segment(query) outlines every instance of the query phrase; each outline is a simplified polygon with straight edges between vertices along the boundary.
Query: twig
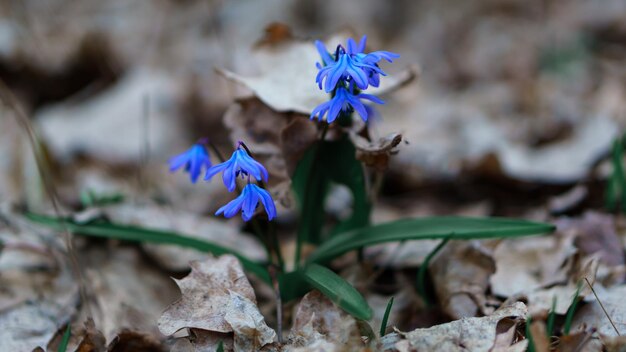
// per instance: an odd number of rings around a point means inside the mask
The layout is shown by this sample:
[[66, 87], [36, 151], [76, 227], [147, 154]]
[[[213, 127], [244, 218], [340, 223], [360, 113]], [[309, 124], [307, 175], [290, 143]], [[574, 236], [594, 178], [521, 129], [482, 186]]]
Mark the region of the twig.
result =
[[596, 299], [600, 305], [604, 313], [618, 336], [621, 336], [619, 332], [604, 306], [595, 291], [593, 287], [587, 278], [586, 276], [585, 279]]

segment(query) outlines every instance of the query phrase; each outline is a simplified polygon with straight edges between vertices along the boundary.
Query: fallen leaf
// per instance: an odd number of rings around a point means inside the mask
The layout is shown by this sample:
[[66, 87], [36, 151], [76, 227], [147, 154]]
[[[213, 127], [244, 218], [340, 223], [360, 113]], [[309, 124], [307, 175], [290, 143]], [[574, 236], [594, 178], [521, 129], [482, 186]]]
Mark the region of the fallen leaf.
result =
[[357, 323], [354, 318], [338, 307], [318, 291], [314, 290], [305, 295], [298, 305], [294, 314], [294, 322], [289, 337], [295, 347], [309, 347], [315, 350], [316, 348], [310, 346], [321, 340], [331, 344], [335, 344], [339, 346], [362, 346], [361, 337]]
[[492, 293], [498, 296], [507, 297], [555, 284], [567, 282], [568, 273], [571, 269], [574, 255], [577, 251], [573, 243], [575, 239], [571, 236], [547, 236], [545, 237], [535, 237], [516, 239], [506, 239], [501, 241], [494, 250], [494, 258], [496, 266], [496, 271], [490, 278], [490, 284]]
[[[145, 97], [149, 96], [151, 101], [160, 101], [162, 105], [171, 100], [177, 87], [175, 81], [169, 76], [155, 71], [139, 70], [125, 76], [122, 80], [104, 92], [80, 104], [63, 103], [46, 107], [38, 113], [35, 120], [43, 138], [55, 156], [62, 160], [66, 161], [80, 152], [111, 163], [135, 162], [141, 160], [144, 144], [149, 144], [153, 155], [163, 154], [168, 155], [175, 148], [175, 143], [183, 138], [180, 125], [161, 108], [153, 108], [148, 123], [143, 108]], [[149, 129], [145, 127], [149, 122]]]
[[112, 250], [105, 248], [96, 248], [79, 253], [81, 262], [86, 268], [85, 277], [90, 286], [94, 299], [93, 317], [96, 325], [103, 334], [108, 344], [113, 341], [122, 332], [128, 330], [150, 336], [158, 340], [163, 338], [155, 324], [162, 310], [176, 297], [176, 288], [168, 278], [161, 272], [144, 262], [141, 256], [135, 248], [116, 247]]
[[[321, 61], [313, 41], [304, 41], [288, 38], [270, 45], [258, 46], [253, 50], [251, 60], [257, 63], [260, 73], [256, 76], [244, 76], [225, 70], [217, 70], [224, 76], [251, 89], [257, 97], [274, 110], [281, 112], [296, 112], [308, 116], [315, 107], [328, 100], [329, 96], [321, 90], [316, 87], [315, 78], [317, 74], [316, 62]], [[397, 75], [390, 75], [381, 81], [380, 87], [368, 89], [368, 94], [380, 95], [392, 91], [409, 82], [417, 76], [417, 69], [408, 69]], [[330, 47], [346, 42], [347, 34], [338, 34], [325, 41]], [[293, 77], [300, 78], [294, 81]]]
[[584, 255], [592, 255], [598, 253], [600, 262], [610, 266], [616, 266], [625, 264], [625, 255], [622, 244], [618, 235], [615, 221], [613, 216], [592, 211], [586, 211], [581, 218], [568, 219], [570, 218], [559, 219], [556, 223], [560, 232], [572, 232], [576, 238], [576, 245]]
[[224, 317], [225, 321], [229, 324], [234, 332], [234, 347], [235, 351], [254, 351], [259, 350], [266, 345], [271, 344], [276, 338], [276, 332], [265, 324], [264, 318], [259, 311], [256, 303], [236, 292], [229, 290], [230, 300]]
[[465, 317], [473, 317], [480, 313], [486, 313], [486, 293], [489, 283], [489, 278], [496, 270], [495, 263], [490, 250], [478, 241], [450, 241], [433, 260], [428, 268], [432, 278], [438, 300], [444, 312], [454, 319], [459, 319]]
[[626, 297], [626, 285], [615, 286], [606, 289], [599, 285], [593, 285], [600, 301], [607, 312], [605, 313], [600, 304], [594, 297], [592, 302], [589, 302], [579, 308], [576, 313], [572, 322], [572, 331], [582, 327], [587, 327], [596, 329], [600, 333], [607, 336], [615, 336], [617, 334], [607, 315], [610, 317], [620, 334], [626, 334], [626, 308], [624, 304], [624, 297]]
[[462, 318], [459, 320], [425, 329], [418, 329], [411, 332], [401, 334], [408, 342], [400, 342], [396, 344], [396, 348], [401, 351], [409, 347], [411, 351], [432, 351], [437, 350], [453, 352], [456, 351], [488, 351], [492, 348], [496, 340], [496, 328], [501, 319], [508, 318], [522, 321], [527, 314], [526, 306], [522, 302], [517, 302], [510, 306], [504, 307], [497, 310], [491, 315], [485, 317], [475, 318]]
[[357, 134], [351, 133], [350, 137], [357, 149], [356, 158], [361, 161], [367, 166], [371, 167], [381, 172], [387, 169], [390, 156], [397, 153], [395, 149], [400, 143], [402, 140], [402, 136], [397, 133], [393, 133], [381, 138], [376, 142], [370, 142]]
[[556, 347], [556, 351], [559, 352], [579, 351], [582, 352], [599, 352], [603, 351], [602, 343], [600, 341], [597, 337], [594, 337], [593, 331], [588, 330], [584, 330], [579, 332], [568, 335], [562, 336], [559, 338], [559, 342]]
[[231, 300], [230, 291], [238, 293], [252, 302], [256, 301], [254, 292], [238, 260], [233, 255], [223, 255], [215, 259], [211, 258], [204, 261], [191, 263], [191, 274], [180, 280], [174, 280], [181, 290], [182, 297], [167, 308], [163, 313], [158, 323], [160, 331], [166, 335], [171, 335], [184, 328], [193, 328], [225, 333], [232, 332], [233, 328], [225, 319]]

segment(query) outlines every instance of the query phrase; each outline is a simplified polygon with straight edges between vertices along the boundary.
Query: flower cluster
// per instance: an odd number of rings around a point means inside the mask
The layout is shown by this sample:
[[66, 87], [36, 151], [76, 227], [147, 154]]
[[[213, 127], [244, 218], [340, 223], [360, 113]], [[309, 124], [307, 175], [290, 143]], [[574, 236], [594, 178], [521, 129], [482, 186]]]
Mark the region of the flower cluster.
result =
[[386, 76], [383, 70], [379, 67], [378, 62], [384, 60], [391, 62], [400, 55], [391, 52], [383, 51], [377, 51], [369, 53], [364, 52], [366, 45], [366, 36], [363, 36], [358, 45], [352, 38], [348, 39], [346, 47], [339, 45], [333, 56], [329, 53], [323, 43], [319, 41], [315, 43], [323, 64], [317, 63], [319, 71], [315, 79], [320, 89], [333, 94], [331, 100], [316, 107], [310, 115], [311, 120], [316, 117], [321, 120], [326, 114], [326, 121], [331, 124], [342, 112], [347, 113], [356, 111], [365, 122], [374, 112], [372, 107], [363, 103], [362, 100], [367, 100], [379, 104], [384, 104], [382, 100], [372, 95], [359, 93], [370, 86], [378, 87], [380, 83], [380, 76]]
[[240, 141], [230, 159], [216, 165], [212, 166], [207, 151], [201, 142], [195, 144], [187, 151], [170, 159], [170, 171], [174, 171], [185, 165], [185, 171], [189, 172], [193, 184], [197, 179], [203, 166], [208, 167], [204, 179], [209, 180], [214, 176], [221, 172], [224, 184], [230, 193], [236, 189], [236, 177], [247, 178], [247, 183], [238, 197], [220, 208], [215, 215], [223, 215], [227, 218], [231, 218], [241, 211], [244, 220], [249, 221], [253, 216], [260, 202], [264, 205], [269, 221], [276, 217], [276, 209], [273, 200], [269, 192], [253, 183], [252, 178], [259, 182], [268, 182], [268, 173], [264, 166], [252, 158]]

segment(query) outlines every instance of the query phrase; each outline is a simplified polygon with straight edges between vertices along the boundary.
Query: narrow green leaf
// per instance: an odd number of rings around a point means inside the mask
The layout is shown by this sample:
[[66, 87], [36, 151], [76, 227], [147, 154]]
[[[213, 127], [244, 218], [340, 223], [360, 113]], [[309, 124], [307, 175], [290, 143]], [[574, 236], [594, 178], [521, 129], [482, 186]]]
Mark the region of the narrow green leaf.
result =
[[388, 322], [388, 320], [394, 300], [394, 299], [393, 295], [388, 302], [381, 324], [380, 329], [380, 337], [383, 337], [385, 334]]
[[324, 262], [352, 250], [381, 243], [407, 240], [442, 239], [449, 237], [454, 240], [461, 240], [487, 238], [499, 238], [516, 237], [541, 234], [554, 231], [554, 226], [548, 224], [502, 218], [437, 217], [414, 219], [404, 219], [386, 223], [353, 230], [337, 235], [325, 242], [308, 258], [308, 262]]
[[281, 274], [279, 277], [279, 285], [282, 302], [285, 303], [297, 298], [304, 296], [308, 292], [312, 290], [312, 288], [305, 278], [303, 270], [299, 269], [292, 272]]
[[426, 278], [427, 270], [432, 259], [450, 240], [451, 236], [448, 236], [437, 245], [427, 256], [419, 268], [417, 278], [417, 288], [418, 292], [423, 299], [427, 307], [431, 307], [432, 303], [428, 295], [426, 287]]
[[530, 328], [532, 323], [532, 319], [530, 315], [526, 318], [526, 320], [525, 333], [528, 340], [527, 352], [535, 352], [536, 350], [533, 336]]
[[361, 294], [351, 285], [332, 271], [322, 266], [315, 264], [311, 264], [303, 269], [304, 276], [309, 284], [321, 292], [341, 308], [358, 319], [367, 320], [371, 319], [372, 315], [372, 311], [368, 304]]
[[220, 341], [217, 347], [216, 352], [224, 352], [224, 348], [223, 341]]
[[61, 341], [57, 350], [59, 352], [66, 352], [69, 342], [71, 335], [71, 326], [68, 322], [68, 325], [64, 333]]
[[580, 291], [582, 287], [582, 281], [578, 283], [578, 286], [571, 303], [570, 306], [567, 311], [563, 329], [564, 335], [569, 335], [570, 330], [574, 315], [575, 312], [579, 301], [579, 297]]
[[25, 213], [26, 218], [32, 221], [57, 230], [64, 230], [66, 227], [70, 232], [81, 235], [96, 237], [112, 238], [122, 240], [150, 243], [180, 245], [178, 246], [193, 248], [200, 251], [209, 252], [216, 255], [231, 254], [237, 257], [241, 262], [243, 267], [254, 274], [267, 283], [271, 285], [271, 280], [268, 272], [265, 267], [247, 258], [233, 250], [221, 246], [213, 243], [186, 236], [173, 232], [153, 229], [149, 229], [133, 226], [118, 225], [106, 222], [94, 222], [82, 224], [77, 223], [69, 219], [59, 219], [55, 217], [48, 216], [31, 213]]

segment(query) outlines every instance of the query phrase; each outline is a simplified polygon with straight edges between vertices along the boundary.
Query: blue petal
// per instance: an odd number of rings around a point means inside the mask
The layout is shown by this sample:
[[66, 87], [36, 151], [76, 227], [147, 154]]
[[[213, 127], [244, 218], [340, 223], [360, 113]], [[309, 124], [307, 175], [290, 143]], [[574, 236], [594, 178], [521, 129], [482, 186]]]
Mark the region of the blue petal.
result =
[[273, 200], [270, 194], [266, 190], [258, 188], [258, 194], [268, 216], [268, 219], [271, 220], [276, 217], [276, 208]]
[[326, 65], [330, 65], [334, 61], [322, 42], [318, 40], [318, 41], [315, 42], [315, 45], [323, 61]]
[[226, 168], [228, 167], [229, 163], [229, 161], [227, 161], [211, 167], [207, 170], [207, 171], [205, 175], [204, 180], [208, 180], [210, 179], [215, 175], [221, 172]]

